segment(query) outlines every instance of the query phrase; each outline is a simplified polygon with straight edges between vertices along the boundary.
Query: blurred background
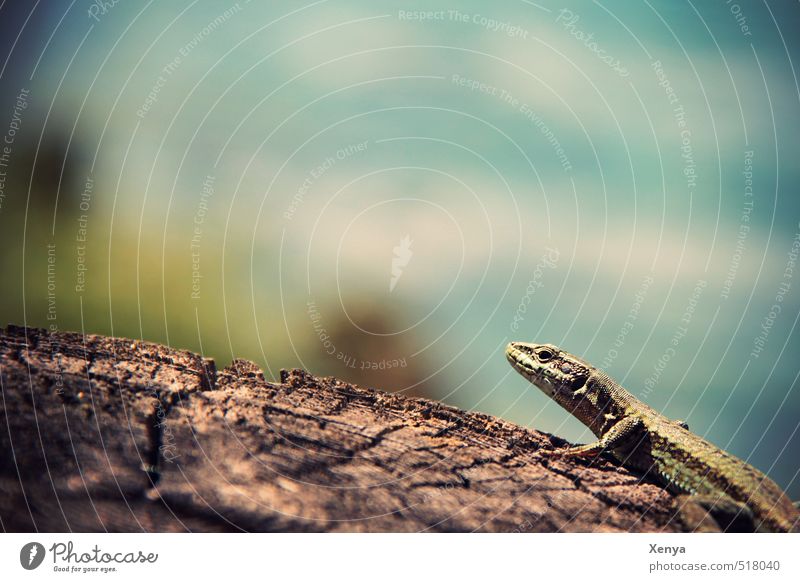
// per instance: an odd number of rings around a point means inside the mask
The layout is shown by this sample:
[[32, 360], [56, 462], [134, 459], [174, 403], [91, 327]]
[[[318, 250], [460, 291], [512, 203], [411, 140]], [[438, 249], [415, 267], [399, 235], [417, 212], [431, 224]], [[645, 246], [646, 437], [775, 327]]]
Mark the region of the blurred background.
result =
[[235, 356], [254, 360], [274, 379], [281, 368], [299, 367], [381, 389], [431, 397], [583, 442], [593, 438], [581, 425], [510, 370], [502, 351], [511, 339], [555, 343], [605, 369], [638, 397], [765, 471], [796, 499], [800, 497], [800, 358], [800, 268], [796, 263], [800, 242], [800, 101], [797, 3], [587, 2], [365, 2], [326, 0], [305, 3], [77, 1], [54, 4], [8, 0], [0, 4], [0, 322], [145, 339], [203, 353], [224, 366]]

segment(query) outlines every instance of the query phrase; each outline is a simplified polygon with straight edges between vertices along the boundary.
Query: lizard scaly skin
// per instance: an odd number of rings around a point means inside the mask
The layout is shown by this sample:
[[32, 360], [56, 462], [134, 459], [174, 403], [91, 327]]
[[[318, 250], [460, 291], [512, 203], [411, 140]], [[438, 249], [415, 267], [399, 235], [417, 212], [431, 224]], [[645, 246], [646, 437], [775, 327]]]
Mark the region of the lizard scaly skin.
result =
[[[686, 528], [698, 530], [715, 530], [715, 526], [739, 530], [742, 520], [754, 531], [787, 532], [800, 530], [800, 513], [780, 488], [764, 474], [745, 462], [689, 431], [685, 423], [670, 420], [636, 398], [602, 371], [553, 345], [513, 342], [506, 349], [506, 356], [513, 368], [588, 427], [600, 439], [594, 443], [553, 451], [556, 455], [593, 457], [607, 450], [625, 466], [654, 476], [672, 492], [680, 494], [679, 512]], [[714, 517], [716, 524], [708, 526], [707, 513]]]

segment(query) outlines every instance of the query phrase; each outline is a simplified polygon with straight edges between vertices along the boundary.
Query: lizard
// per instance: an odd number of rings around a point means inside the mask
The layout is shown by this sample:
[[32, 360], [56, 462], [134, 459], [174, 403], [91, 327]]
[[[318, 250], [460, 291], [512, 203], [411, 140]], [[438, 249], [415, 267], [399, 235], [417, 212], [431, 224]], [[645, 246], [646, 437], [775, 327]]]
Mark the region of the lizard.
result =
[[778, 485], [757, 469], [690, 431], [686, 423], [669, 419], [631, 394], [602, 370], [551, 344], [512, 342], [506, 348], [506, 357], [514, 369], [589, 428], [598, 439], [593, 443], [541, 452], [545, 455], [592, 458], [606, 451], [626, 467], [652, 476], [676, 497], [677, 515], [685, 528], [691, 531], [741, 531], [800, 532], [800, 512]]

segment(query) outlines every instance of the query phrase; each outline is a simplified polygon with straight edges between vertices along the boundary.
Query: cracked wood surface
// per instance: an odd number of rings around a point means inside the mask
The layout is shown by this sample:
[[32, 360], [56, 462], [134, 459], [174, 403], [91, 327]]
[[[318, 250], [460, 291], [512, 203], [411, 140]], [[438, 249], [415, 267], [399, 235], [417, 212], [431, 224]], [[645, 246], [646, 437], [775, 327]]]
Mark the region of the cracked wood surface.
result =
[[483, 414], [467, 412], [432, 401], [361, 388], [336, 379], [315, 377], [301, 370], [282, 371], [279, 382], [267, 382], [257, 365], [240, 359], [218, 372], [214, 363], [195, 354], [147, 342], [11, 327], [0, 331], [0, 388], [3, 394], [0, 421], [0, 527], [6, 531], [428, 531], [546, 532], [563, 531], [677, 531], [669, 493], [607, 460], [545, 459], [537, 450], [565, 444], [560, 439]]

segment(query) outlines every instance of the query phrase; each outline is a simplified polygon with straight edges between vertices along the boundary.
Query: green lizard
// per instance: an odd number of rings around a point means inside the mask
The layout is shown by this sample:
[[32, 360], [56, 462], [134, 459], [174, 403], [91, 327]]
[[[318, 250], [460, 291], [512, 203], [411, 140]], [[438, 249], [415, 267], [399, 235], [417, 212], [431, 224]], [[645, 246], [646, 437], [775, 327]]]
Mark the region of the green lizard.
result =
[[[670, 420], [636, 398], [602, 371], [553, 345], [513, 342], [506, 347], [506, 356], [513, 368], [588, 427], [600, 439], [593, 443], [546, 452], [553, 455], [591, 457], [607, 451], [625, 466], [654, 476], [678, 497], [679, 516], [688, 529], [698, 531], [740, 530], [780, 532], [800, 532], [800, 512], [777, 485], [757, 469], [689, 431], [685, 423]], [[709, 522], [708, 515], [712, 516], [715, 523]]]

